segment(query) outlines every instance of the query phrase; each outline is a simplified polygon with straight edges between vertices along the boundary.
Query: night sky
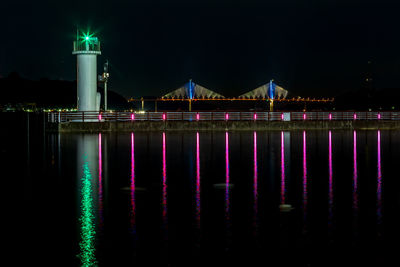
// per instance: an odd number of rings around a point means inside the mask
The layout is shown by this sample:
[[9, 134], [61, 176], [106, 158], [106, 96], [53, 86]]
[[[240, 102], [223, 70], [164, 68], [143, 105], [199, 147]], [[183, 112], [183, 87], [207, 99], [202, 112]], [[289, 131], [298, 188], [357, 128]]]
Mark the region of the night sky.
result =
[[227, 96], [236, 96], [266, 83], [271, 79], [295, 95], [308, 96], [334, 96], [345, 91], [360, 89], [368, 72], [372, 72], [375, 88], [400, 88], [400, 1], [376, 0], [291, 0], [253, 1], [249, 0], [231, 1], [202, 0], [196, 1], [159, 0], [125, 1], [118, 0], [76, 1], [15, 1], [3, 0], [1, 6], [2, 14], [0, 18], [2, 34], [0, 45], [0, 76], [4, 77], [16, 70], [22, 77], [36, 80], [41, 78], [75, 80], [76, 70], [76, 59], [71, 53], [76, 27], [93, 30], [102, 42], [102, 55], [98, 57], [100, 74], [105, 59], [110, 60], [110, 89], [126, 96], [159, 96], [177, 88], [192, 78], [194, 82]]

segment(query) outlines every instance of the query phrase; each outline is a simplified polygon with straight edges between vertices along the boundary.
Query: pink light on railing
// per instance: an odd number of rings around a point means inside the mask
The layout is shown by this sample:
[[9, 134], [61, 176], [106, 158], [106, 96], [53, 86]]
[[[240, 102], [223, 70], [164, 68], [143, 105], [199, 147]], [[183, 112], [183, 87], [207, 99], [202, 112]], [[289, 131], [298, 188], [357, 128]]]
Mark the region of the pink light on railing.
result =
[[257, 114], [255, 112], [253, 117], [255, 121], [256, 119], [257, 121]]
[[162, 117], [163, 121], [167, 120], [166, 119], [166, 114], [164, 113], [163, 112]]
[[353, 119], [356, 120], [357, 118], [357, 114], [355, 112], [353, 115]]
[[303, 120], [306, 120], [306, 113], [303, 113]]
[[329, 113], [329, 120], [332, 120], [332, 115], [333, 114]]
[[200, 119], [200, 114], [198, 113], [196, 113], [196, 120], [199, 121]]
[[229, 114], [227, 113], [225, 113], [225, 120], [229, 120]]
[[102, 114], [99, 114], [98, 116], [98, 120], [101, 121], [102, 119]]
[[131, 115], [131, 120], [134, 121], [135, 120], [135, 116], [133, 112]]
[[381, 114], [379, 112], [377, 116], [378, 120], [382, 119], [381, 118]]
[[281, 118], [282, 122], [284, 119], [284, 115], [285, 114], [281, 113]]

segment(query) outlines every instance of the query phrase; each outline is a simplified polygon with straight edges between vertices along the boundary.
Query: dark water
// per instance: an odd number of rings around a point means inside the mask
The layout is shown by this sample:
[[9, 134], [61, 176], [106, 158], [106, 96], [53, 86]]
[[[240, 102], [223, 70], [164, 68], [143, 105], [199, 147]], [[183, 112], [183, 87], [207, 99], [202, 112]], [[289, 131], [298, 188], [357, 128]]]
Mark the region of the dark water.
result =
[[65, 266], [93, 265], [106, 266], [203, 266], [214, 264], [221, 266], [336, 266], [346, 264], [356, 265], [398, 266], [400, 203], [398, 166], [400, 162], [400, 131], [370, 131], [212, 132], [165, 132], [106, 134], [45, 134], [32, 124], [29, 136], [22, 126], [3, 134], [1, 151], [4, 179], [13, 181], [12, 185], [3, 186], [3, 191], [7, 198], [3, 205], [12, 208], [3, 219], [11, 224], [4, 230], [12, 235], [6, 242], [16, 265]]

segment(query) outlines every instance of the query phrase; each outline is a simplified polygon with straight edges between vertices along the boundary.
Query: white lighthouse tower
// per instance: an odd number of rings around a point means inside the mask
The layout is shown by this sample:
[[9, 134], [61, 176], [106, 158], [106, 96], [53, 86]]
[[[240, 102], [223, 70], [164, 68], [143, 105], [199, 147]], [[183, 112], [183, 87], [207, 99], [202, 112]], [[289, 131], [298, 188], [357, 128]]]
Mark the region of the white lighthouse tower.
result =
[[97, 56], [101, 54], [100, 47], [100, 43], [97, 37], [94, 37], [93, 34], [82, 34], [81, 37], [77, 31], [77, 40], [73, 44], [73, 55], [77, 55], [77, 111], [99, 111], [100, 107], [100, 94], [97, 93]]

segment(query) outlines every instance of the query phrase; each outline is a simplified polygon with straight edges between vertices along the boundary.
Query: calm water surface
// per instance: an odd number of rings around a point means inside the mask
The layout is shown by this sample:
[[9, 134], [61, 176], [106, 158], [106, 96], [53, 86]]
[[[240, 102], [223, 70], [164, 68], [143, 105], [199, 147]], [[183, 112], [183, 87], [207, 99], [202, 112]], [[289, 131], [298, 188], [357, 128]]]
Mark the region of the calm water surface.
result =
[[18, 180], [21, 187], [5, 189], [10, 195], [15, 236], [10, 244], [12, 250], [22, 252], [18, 261], [45, 266], [204, 266], [216, 263], [223, 266], [237, 265], [256, 266], [336, 266], [343, 264], [362, 266], [370, 262], [375, 266], [398, 266], [400, 196], [399, 191], [400, 131], [276, 131], [271, 132], [169, 132], [102, 134], [43, 134], [33, 132], [29, 135], [9, 136], [10, 142], [2, 144], [3, 173]]

